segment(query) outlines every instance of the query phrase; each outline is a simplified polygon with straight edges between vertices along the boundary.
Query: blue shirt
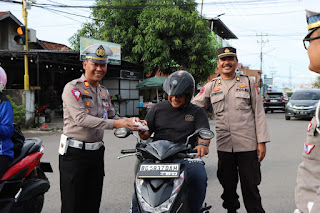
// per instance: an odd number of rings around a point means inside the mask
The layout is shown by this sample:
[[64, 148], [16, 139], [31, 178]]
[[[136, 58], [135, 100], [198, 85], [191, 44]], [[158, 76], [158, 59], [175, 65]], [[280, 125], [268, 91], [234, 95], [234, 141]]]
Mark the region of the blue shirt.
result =
[[[14, 130], [13, 123], [13, 109], [11, 104], [10, 101], [6, 100], [5, 98], [1, 98], [3, 102], [0, 102], [0, 155], [7, 155], [11, 157], [12, 158], [14, 157], [13, 144], [10, 138], [13, 134]], [[0, 93], [1, 97], [4, 94]]]

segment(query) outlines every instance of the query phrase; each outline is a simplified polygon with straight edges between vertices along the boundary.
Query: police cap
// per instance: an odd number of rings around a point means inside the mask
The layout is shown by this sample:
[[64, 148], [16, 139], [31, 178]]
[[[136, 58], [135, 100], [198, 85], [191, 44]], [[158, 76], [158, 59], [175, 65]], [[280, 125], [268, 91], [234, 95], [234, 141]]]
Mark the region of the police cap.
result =
[[318, 0], [304, 0], [304, 4], [306, 12], [306, 16], [308, 25], [308, 33], [307, 38], [312, 33], [319, 28], [320, 28], [320, 1]]
[[86, 48], [82, 53], [86, 55], [86, 59], [88, 59], [95, 63], [102, 64], [103, 64], [107, 63], [108, 59], [108, 56], [111, 56], [113, 53], [111, 49], [105, 45], [97, 44], [93, 44]]
[[236, 49], [232, 47], [221, 47], [223, 48], [219, 48], [217, 51], [218, 59], [226, 57], [237, 57], [236, 53]]

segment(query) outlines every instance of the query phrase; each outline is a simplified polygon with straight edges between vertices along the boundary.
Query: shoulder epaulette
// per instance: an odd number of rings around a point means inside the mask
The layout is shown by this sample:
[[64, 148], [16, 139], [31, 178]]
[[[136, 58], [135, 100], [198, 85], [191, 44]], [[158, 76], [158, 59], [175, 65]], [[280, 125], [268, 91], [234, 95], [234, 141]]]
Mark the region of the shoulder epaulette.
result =
[[101, 88], [106, 89], [106, 87], [100, 84]]
[[247, 77], [249, 76], [241, 73], [240, 72], [240, 76], [244, 76]]

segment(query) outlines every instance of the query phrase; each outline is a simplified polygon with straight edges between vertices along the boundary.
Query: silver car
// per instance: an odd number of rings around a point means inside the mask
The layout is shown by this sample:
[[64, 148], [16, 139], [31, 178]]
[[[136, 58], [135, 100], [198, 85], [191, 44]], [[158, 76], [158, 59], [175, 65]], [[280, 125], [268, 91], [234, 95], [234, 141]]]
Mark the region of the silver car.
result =
[[309, 118], [314, 116], [316, 108], [320, 98], [320, 89], [301, 89], [303, 90], [298, 90], [294, 92], [289, 101], [286, 105], [285, 112], [285, 119], [290, 121], [291, 117], [302, 118]]

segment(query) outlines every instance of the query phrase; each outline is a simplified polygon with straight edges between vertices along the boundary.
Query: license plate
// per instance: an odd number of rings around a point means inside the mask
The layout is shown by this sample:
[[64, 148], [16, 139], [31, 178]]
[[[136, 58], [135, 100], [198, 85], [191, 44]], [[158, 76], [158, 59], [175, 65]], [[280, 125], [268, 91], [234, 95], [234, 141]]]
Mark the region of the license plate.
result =
[[279, 102], [276, 100], [270, 100], [270, 102]]
[[303, 115], [307, 115], [307, 112], [305, 111], [297, 111], [297, 114]]
[[178, 163], [171, 163], [169, 164], [141, 164], [137, 175], [138, 178], [175, 178], [179, 177], [180, 169], [180, 164]]

